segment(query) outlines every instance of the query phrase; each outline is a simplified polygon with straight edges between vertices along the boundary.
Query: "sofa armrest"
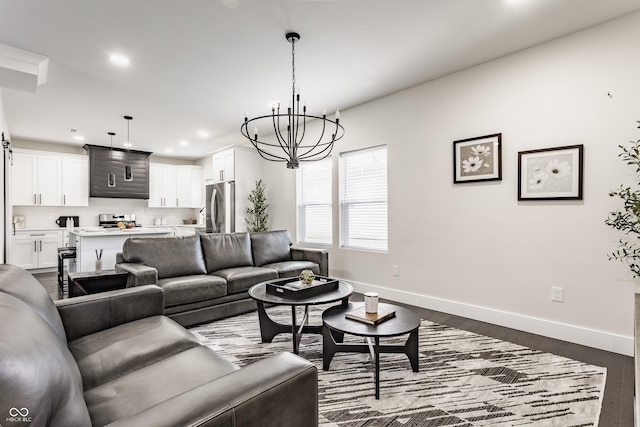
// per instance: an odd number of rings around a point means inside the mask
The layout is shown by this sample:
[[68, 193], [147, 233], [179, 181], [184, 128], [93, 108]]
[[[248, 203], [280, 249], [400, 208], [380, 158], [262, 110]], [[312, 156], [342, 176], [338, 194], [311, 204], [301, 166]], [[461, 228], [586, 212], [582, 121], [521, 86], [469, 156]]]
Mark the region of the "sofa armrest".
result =
[[154, 284], [154, 285], [158, 283], [158, 273], [156, 268], [137, 263], [120, 263], [115, 265], [115, 269], [118, 271], [128, 272], [127, 287], [133, 287]]
[[55, 301], [56, 306], [61, 317], [68, 341], [125, 323], [152, 316], [164, 314], [164, 294], [163, 289], [155, 285], [149, 285], [141, 287], [128, 288]]
[[183, 426], [230, 427], [234, 426], [253, 427], [318, 426], [318, 392], [317, 369], [313, 364], [291, 353], [282, 353], [275, 356], [261, 360], [159, 404], [131, 417], [114, 422], [111, 426], [149, 426], [158, 427]]
[[320, 276], [328, 276], [328, 250], [324, 249], [314, 249], [306, 248], [292, 247], [291, 250], [292, 259], [297, 261], [304, 260], [314, 262], [318, 264], [320, 269]]

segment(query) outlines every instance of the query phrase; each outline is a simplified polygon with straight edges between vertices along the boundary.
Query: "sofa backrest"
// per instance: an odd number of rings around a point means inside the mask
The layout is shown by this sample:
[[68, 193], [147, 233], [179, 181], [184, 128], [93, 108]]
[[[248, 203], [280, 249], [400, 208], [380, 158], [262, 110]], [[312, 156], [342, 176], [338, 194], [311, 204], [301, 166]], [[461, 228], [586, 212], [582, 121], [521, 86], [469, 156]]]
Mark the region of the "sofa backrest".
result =
[[179, 237], [137, 237], [127, 239], [123, 246], [122, 255], [125, 262], [138, 263], [156, 268], [158, 272], [158, 279], [181, 276], [207, 274], [200, 242], [199, 236], [183, 236]]
[[288, 230], [273, 231], [250, 233], [251, 242], [254, 264], [260, 266], [277, 262], [287, 261], [291, 260], [291, 253], [290, 248], [292, 244], [291, 238]]
[[63, 324], [57, 309], [47, 291], [29, 272], [17, 266], [5, 264], [0, 264], [0, 293], [5, 293], [14, 297], [24, 302], [47, 323], [59, 338], [62, 343], [66, 344], [67, 340]]
[[209, 273], [227, 268], [247, 266], [253, 266], [253, 261], [251, 243], [249, 233], [243, 232], [242, 233], [222, 234], [204, 234], [200, 236], [207, 272]]
[[[14, 266], [2, 265], [0, 270], [0, 332], [0, 418], [2, 425], [75, 426], [89, 426], [91, 422], [83, 395], [83, 386], [81, 376], [77, 365], [67, 346], [66, 338], [61, 339], [60, 332], [52, 324], [59, 320], [59, 316], [52, 316], [48, 306], [44, 307], [42, 295], [36, 288], [42, 289], [52, 308], [57, 311], [43, 286], [28, 273]], [[15, 287], [25, 288], [16, 292]]]

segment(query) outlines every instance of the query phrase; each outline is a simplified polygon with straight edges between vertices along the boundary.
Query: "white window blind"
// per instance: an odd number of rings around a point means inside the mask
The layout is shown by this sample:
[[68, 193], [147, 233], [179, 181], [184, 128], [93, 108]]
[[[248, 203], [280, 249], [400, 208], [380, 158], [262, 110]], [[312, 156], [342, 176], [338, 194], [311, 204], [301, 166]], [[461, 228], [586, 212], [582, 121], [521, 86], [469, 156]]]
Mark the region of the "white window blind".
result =
[[297, 178], [298, 243], [332, 245], [332, 162], [330, 158], [320, 161], [300, 163]]
[[378, 146], [372, 148], [340, 154], [340, 185], [341, 245], [348, 248], [386, 251], [388, 246], [387, 195], [387, 146]]

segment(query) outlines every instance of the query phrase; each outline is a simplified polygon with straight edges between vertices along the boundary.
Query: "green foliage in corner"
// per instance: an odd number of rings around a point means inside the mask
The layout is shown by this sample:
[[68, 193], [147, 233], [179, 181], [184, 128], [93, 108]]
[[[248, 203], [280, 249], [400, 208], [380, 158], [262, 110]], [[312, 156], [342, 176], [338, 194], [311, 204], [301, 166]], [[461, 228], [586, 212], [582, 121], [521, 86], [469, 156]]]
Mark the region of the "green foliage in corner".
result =
[[[618, 260], [627, 264], [635, 277], [640, 277], [640, 248], [638, 245], [638, 239], [640, 239], [640, 190], [637, 185], [632, 190], [632, 187], [621, 185], [619, 188], [609, 193], [610, 197], [619, 197], [623, 202], [623, 207], [614, 212], [610, 212], [605, 224], [625, 234], [625, 238], [620, 239], [617, 249], [608, 255], [610, 260]], [[635, 168], [636, 175], [640, 178], [640, 140], [636, 141], [630, 141], [628, 146], [620, 145], [621, 152], [619, 156], [626, 164]], [[640, 121], [638, 121], [639, 127], [640, 129]]]
[[248, 199], [252, 206], [247, 207], [246, 212], [245, 220], [248, 232], [261, 232], [268, 231], [268, 215], [267, 210], [269, 206], [267, 202], [265, 192], [266, 186], [261, 179], [256, 182], [256, 188], [250, 192]]

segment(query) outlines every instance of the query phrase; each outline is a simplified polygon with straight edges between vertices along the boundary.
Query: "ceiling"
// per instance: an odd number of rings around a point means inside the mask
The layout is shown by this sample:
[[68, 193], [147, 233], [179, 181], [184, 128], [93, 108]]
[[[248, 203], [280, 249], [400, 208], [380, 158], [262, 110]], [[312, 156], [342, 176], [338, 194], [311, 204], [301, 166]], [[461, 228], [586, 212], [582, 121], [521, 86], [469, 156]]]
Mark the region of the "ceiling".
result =
[[[115, 132], [114, 147], [126, 140], [127, 125], [123, 115], [131, 115], [130, 138], [134, 149], [150, 151], [157, 155], [194, 160], [205, 156], [215, 149], [241, 142], [240, 128], [245, 112], [251, 117], [270, 113], [271, 98], [286, 99], [291, 96], [291, 46], [283, 35], [292, 30], [302, 34], [296, 48], [296, 78], [311, 115], [340, 108], [348, 136], [348, 108], [509, 54], [639, 10], [639, 0], [396, 0], [0, 0], [0, 44], [49, 57], [47, 80], [33, 93], [3, 87], [2, 96], [11, 138], [67, 144], [110, 145], [107, 132]], [[130, 65], [121, 68], [110, 63], [108, 56], [116, 52], [130, 57]], [[74, 141], [73, 135], [83, 135], [84, 142]], [[202, 129], [209, 133], [208, 137], [197, 136]]]

